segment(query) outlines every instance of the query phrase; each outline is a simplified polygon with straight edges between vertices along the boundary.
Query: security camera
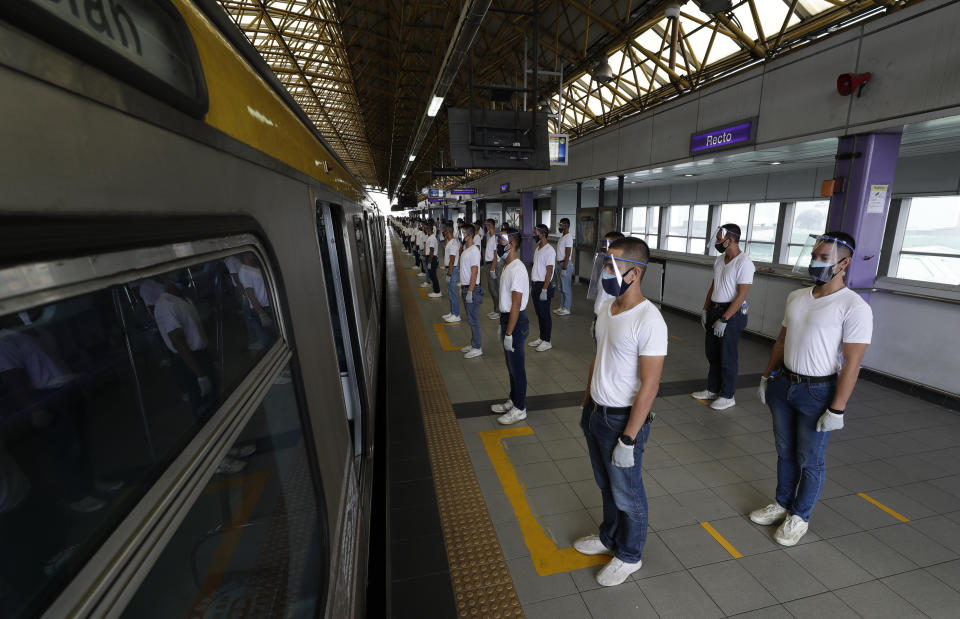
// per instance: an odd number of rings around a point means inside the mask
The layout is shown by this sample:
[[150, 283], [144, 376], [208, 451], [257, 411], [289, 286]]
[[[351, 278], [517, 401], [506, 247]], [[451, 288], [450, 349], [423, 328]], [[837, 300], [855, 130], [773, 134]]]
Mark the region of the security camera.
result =
[[856, 90], [858, 98], [859, 97], [865, 84], [871, 79], [872, 74], [868, 72], [867, 73], [857, 74], [846, 73], [839, 76], [837, 80], [837, 91], [842, 96], [851, 96]]

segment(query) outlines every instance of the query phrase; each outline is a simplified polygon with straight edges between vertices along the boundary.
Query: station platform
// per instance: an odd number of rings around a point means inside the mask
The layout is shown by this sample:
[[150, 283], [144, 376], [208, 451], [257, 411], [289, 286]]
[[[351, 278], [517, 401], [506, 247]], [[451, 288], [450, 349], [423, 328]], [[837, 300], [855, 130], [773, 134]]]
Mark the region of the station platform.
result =
[[[470, 342], [468, 323], [445, 324], [440, 317], [450, 311], [446, 297], [430, 299], [397, 238], [392, 236], [388, 259], [388, 375], [387, 412], [391, 586], [391, 614], [395, 617], [527, 617], [531, 618], [702, 617], [957, 617], [960, 603], [960, 414], [861, 379], [848, 406], [848, 427], [834, 433], [829, 444], [827, 482], [805, 538], [793, 549], [773, 542], [774, 527], [755, 526], [746, 514], [772, 501], [777, 463], [769, 411], [756, 397], [756, 388], [772, 344], [751, 336], [741, 339], [741, 377], [735, 407], [718, 413], [688, 394], [705, 387], [706, 365], [701, 324], [690, 316], [665, 310], [670, 349], [654, 410], [657, 414], [643, 458], [650, 526], [641, 569], [620, 586], [603, 588], [594, 576], [607, 557], [582, 556], [571, 548], [575, 538], [597, 532], [602, 509], [578, 419], [594, 346], [589, 330], [593, 310], [583, 285], [574, 285], [573, 314], [554, 318], [552, 351], [527, 350], [528, 418], [515, 426], [500, 426], [488, 406], [507, 399], [508, 379], [496, 322], [485, 317], [493, 305], [485, 290], [481, 314], [484, 356], [467, 360], [458, 350]], [[531, 338], [536, 338], [537, 320], [530, 305]]]

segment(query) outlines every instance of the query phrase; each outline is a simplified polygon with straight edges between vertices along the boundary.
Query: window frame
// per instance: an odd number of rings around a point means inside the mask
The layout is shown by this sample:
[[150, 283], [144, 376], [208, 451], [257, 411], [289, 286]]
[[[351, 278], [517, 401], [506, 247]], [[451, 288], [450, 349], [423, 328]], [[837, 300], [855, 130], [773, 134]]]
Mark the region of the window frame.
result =
[[885, 267], [878, 270], [878, 275], [883, 274], [890, 280], [909, 285], [940, 290], [953, 291], [960, 289], [960, 285], [946, 284], [928, 280], [921, 280], [902, 277], [897, 276], [902, 255], [944, 257], [958, 259], [960, 255], [935, 252], [923, 252], [903, 249], [903, 244], [906, 238], [911, 207], [914, 198], [924, 198], [955, 197], [960, 202], [960, 197], [955, 194], [941, 194], [937, 195], [924, 195], [908, 196], [892, 199], [890, 208], [888, 224], [886, 229], [882, 248], [889, 257]]

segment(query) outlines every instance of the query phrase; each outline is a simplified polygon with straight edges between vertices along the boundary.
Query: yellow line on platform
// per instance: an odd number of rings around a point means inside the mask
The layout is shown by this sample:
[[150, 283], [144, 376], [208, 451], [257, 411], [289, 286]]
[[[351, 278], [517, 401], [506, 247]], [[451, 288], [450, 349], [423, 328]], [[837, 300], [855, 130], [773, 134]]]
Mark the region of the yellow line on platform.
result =
[[672, 339], [679, 341], [683, 341], [683, 339], [677, 336], [671, 335], [669, 335], [669, 338]]
[[454, 326], [460, 323], [434, 323], [433, 327], [439, 341], [442, 349], [446, 351], [459, 351], [462, 347], [451, 344], [444, 328], [450, 326]]
[[859, 497], [867, 501], [885, 512], [904, 523], [909, 522], [909, 519], [892, 509], [886, 506], [864, 493], [858, 493]]
[[707, 522], [700, 522], [701, 526], [734, 558], [738, 559], [744, 556], [712, 526]]
[[607, 563], [611, 559], [604, 555], [584, 555], [571, 548], [558, 548], [556, 544], [546, 533], [536, 518], [528, 500], [525, 487], [519, 480], [502, 443], [504, 438], [535, 434], [529, 425], [503, 429], [487, 431], [479, 433], [505, 493], [513, 508], [535, 569], [540, 576], [545, 576], [575, 570]]

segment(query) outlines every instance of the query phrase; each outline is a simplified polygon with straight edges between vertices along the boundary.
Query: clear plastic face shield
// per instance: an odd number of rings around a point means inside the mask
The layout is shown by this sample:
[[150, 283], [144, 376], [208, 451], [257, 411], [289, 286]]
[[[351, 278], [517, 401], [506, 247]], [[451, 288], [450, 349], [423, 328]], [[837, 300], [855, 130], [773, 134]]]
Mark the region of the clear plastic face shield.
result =
[[588, 287], [587, 296], [587, 300], [595, 300], [602, 289], [601, 281], [605, 263], [605, 257], [609, 252], [609, 246], [615, 240], [603, 238], [600, 242], [599, 250], [595, 255]]
[[820, 285], [828, 283], [835, 277], [846, 270], [855, 249], [846, 241], [824, 234], [825, 235], [809, 235], [793, 269], [793, 273], [798, 274], [808, 275], [814, 279], [815, 284]]
[[497, 255], [502, 258], [509, 254], [510, 248], [510, 236], [521, 234], [518, 232], [496, 232], [497, 251]]
[[723, 254], [730, 243], [728, 242], [738, 242], [740, 235], [722, 226], [715, 231], [714, 240], [714, 248], [719, 254]]
[[[610, 254], [599, 254], [602, 261], [602, 266], [600, 278], [601, 287], [609, 296], [618, 297], [631, 285], [641, 281], [648, 263], [628, 259]], [[632, 271], [636, 272], [636, 278], [626, 284], [623, 279]]]

